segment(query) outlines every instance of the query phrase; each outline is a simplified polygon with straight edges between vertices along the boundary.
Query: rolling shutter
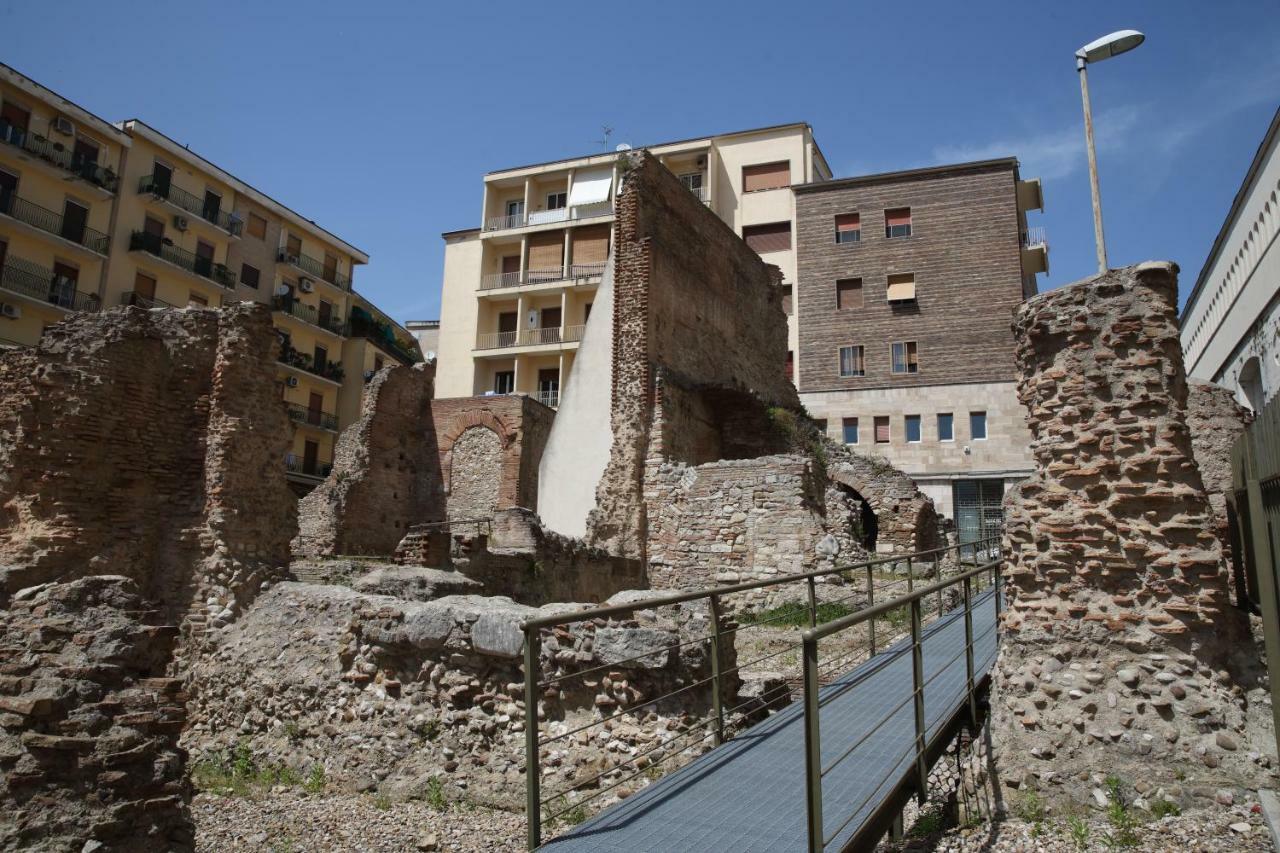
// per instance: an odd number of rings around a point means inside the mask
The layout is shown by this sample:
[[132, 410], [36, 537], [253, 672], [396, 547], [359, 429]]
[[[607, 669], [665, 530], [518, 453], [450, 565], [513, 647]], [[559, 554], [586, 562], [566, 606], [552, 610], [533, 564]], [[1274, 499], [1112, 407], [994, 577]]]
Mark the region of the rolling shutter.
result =
[[837, 232], [841, 232], [860, 231], [860, 214], [855, 213], [851, 214], [838, 215], [834, 218]]
[[887, 227], [902, 226], [911, 226], [911, 208], [900, 208], [895, 209], [886, 210], [885, 214]]
[[914, 301], [916, 297], [915, 283], [913, 274], [888, 275], [887, 300], [891, 302], [908, 301]]
[[787, 187], [791, 185], [789, 160], [771, 163], [754, 165], [743, 167], [743, 192], [749, 192]]
[[564, 235], [562, 231], [540, 233], [531, 235], [529, 239], [527, 270], [531, 273], [536, 273], [552, 271], [558, 274], [563, 264], [563, 245]]
[[743, 237], [748, 246], [759, 254], [769, 252], [790, 250], [791, 246], [791, 222], [782, 222], [762, 225], [749, 226], [743, 227]]
[[574, 230], [571, 252], [572, 264], [576, 266], [581, 265], [604, 264], [607, 258], [610, 226], [606, 225], [600, 225]]

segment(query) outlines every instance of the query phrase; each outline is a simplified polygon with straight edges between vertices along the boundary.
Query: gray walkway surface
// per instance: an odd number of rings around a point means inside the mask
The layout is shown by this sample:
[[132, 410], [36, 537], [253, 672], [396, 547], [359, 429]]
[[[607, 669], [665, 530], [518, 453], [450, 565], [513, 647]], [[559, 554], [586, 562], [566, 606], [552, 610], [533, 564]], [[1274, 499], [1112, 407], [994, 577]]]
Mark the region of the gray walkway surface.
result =
[[[551, 851], [618, 851], [628, 853], [674, 853], [678, 851], [790, 851], [807, 849], [803, 702], [796, 702], [722, 745], [542, 846]], [[910, 644], [905, 638], [821, 689], [821, 739], [823, 768], [830, 768], [823, 780], [823, 812], [828, 848], [838, 851], [907, 774], [914, 772], [914, 720]], [[966, 704], [963, 611], [959, 609], [926, 627], [923, 645], [926, 725], [931, 738], [963, 710]], [[996, 657], [995, 600], [990, 589], [974, 598], [975, 669], [977, 678], [988, 672]], [[841, 756], [877, 725], [879, 729], [841, 760]]]

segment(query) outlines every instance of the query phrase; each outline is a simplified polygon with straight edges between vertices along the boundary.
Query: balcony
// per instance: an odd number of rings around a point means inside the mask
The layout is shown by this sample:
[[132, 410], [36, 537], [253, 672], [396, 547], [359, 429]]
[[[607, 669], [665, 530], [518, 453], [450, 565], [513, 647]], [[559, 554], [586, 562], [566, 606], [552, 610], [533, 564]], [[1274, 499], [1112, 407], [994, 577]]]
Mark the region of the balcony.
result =
[[1029, 273], [1047, 273], [1049, 268], [1048, 263], [1048, 249], [1047, 236], [1043, 226], [1035, 226], [1027, 229], [1021, 236], [1021, 255], [1024, 272]]
[[178, 308], [180, 307], [152, 297], [144, 296], [133, 291], [127, 291], [122, 294], [121, 305], [138, 307], [146, 309], [165, 308]]
[[61, 143], [55, 142], [29, 130], [18, 127], [0, 119], [0, 142], [17, 148], [59, 169], [84, 180], [109, 193], [114, 193], [118, 188], [118, 177], [112, 169], [76, 156], [73, 150], [69, 150]]
[[332, 468], [332, 463], [327, 461], [299, 459], [295, 454], [288, 454], [285, 460], [285, 468], [288, 473], [321, 479], [328, 476]]
[[419, 357], [410, 346], [400, 341], [392, 325], [376, 318], [357, 306], [352, 309], [348, 330], [351, 337], [364, 337], [405, 365], [411, 365], [419, 361]]
[[558, 407], [559, 397], [558, 391], [540, 391], [535, 394], [536, 400], [546, 406], [552, 408]]
[[523, 346], [536, 346], [575, 343], [581, 341], [586, 325], [538, 328], [521, 331], [482, 333], [477, 336], [476, 350], [502, 349]]
[[336, 335], [344, 335], [345, 329], [341, 318], [331, 313], [328, 318], [322, 318], [319, 311], [316, 307], [304, 304], [296, 299], [288, 296], [274, 296], [272, 300], [272, 306], [274, 310], [288, 314], [311, 325]]
[[286, 408], [289, 418], [296, 423], [308, 425], [332, 432], [336, 432], [338, 428], [337, 418], [334, 414], [296, 404], [286, 404]]
[[221, 210], [219, 206], [208, 205], [205, 200], [173, 184], [171, 180], [151, 175], [141, 177], [138, 190], [140, 194], [150, 194], [154, 199], [166, 202], [185, 212], [198, 216], [234, 237], [241, 236], [243, 224], [239, 217]]
[[0, 193], [0, 213], [30, 227], [63, 239], [103, 256], [108, 255], [110, 242], [108, 235], [67, 219], [63, 216], [10, 193]]
[[328, 267], [323, 263], [303, 254], [292, 255], [287, 248], [280, 248], [277, 253], [277, 262], [291, 265], [310, 276], [323, 280], [345, 291], [350, 288], [351, 279], [338, 273], [336, 269]]
[[524, 227], [567, 222], [612, 215], [613, 211], [612, 201], [597, 202], [597, 203], [495, 217], [487, 218], [483, 230], [487, 233]]
[[518, 272], [490, 274], [483, 276], [479, 290], [483, 291], [551, 283], [562, 281], [570, 281], [577, 285], [598, 281], [604, 271], [605, 263], [577, 264], [566, 267]]
[[0, 272], [0, 289], [68, 311], [92, 313], [100, 310], [101, 304], [97, 294], [84, 293], [76, 290], [76, 282], [23, 259], [9, 256]]
[[206, 279], [225, 288], [235, 290], [235, 280], [229, 270], [222, 264], [214, 263], [211, 258], [202, 257], [178, 248], [168, 239], [148, 232], [133, 231], [130, 237], [129, 250], [146, 252], [192, 274]]
[[291, 346], [284, 344], [277, 357], [277, 361], [289, 367], [304, 371], [333, 382], [341, 382], [345, 374], [340, 362], [328, 361], [322, 365], [313, 364], [313, 355], [298, 351]]

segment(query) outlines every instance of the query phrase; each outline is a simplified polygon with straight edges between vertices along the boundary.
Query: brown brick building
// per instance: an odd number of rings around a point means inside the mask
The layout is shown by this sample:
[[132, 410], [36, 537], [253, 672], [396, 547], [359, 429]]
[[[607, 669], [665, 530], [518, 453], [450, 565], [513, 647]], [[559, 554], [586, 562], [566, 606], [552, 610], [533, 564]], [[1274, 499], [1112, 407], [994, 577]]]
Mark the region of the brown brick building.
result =
[[802, 401], [815, 418], [826, 420], [829, 435], [862, 452], [882, 455], [911, 475], [942, 511], [966, 529], [997, 507], [1005, 485], [1031, 473], [1030, 436], [1016, 395], [1011, 318], [1019, 303], [1036, 292], [1036, 273], [1047, 271], [1047, 248], [1039, 229], [1027, 229], [1025, 211], [1042, 207], [1039, 181], [1020, 181], [1017, 160], [1010, 158], [827, 181], [795, 187], [797, 230], [798, 380]]

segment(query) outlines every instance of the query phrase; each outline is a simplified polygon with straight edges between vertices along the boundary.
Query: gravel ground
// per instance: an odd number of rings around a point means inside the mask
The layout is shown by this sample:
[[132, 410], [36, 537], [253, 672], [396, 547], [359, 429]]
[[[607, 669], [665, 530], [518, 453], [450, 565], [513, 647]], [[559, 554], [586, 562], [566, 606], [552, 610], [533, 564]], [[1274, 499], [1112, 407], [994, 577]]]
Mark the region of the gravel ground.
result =
[[447, 851], [459, 853], [502, 853], [524, 851], [525, 823], [522, 815], [456, 804], [441, 812], [420, 801], [387, 803], [369, 795], [349, 794], [308, 795], [290, 791], [250, 797], [227, 797], [204, 793], [198, 795], [191, 804], [197, 831], [197, 852], [206, 853], [217, 851], [266, 851], [270, 853], [312, 853], [316, 851]]

